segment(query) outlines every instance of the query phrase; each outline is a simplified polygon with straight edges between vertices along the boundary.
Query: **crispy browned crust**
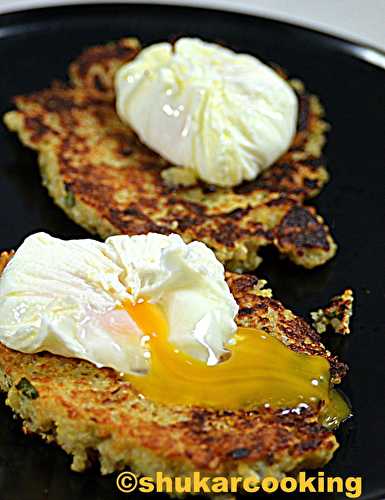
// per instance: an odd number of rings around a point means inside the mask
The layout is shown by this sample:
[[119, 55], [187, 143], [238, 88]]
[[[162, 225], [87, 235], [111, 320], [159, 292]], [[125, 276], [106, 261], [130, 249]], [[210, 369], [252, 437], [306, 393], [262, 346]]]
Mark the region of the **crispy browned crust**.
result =
[[0, 253], [0, 275], [7, 264], [12, 257], [14, 252], [5, 252], [7, 251]]
[[353, 301], [354, 299], [352, 289], [346, 289], [342, 294], [332, 298], [327, 306], [311, 313], [314, 328], [316, 329], [318, 333], [322, 333], [326, 331], [329, 326], [337, 333], [344, 335], [350, 333], [350, 321], [353, 311]]
[[[31, 355], [13, 351], [0, 344], [0, 388], [7, 393], [7, 403], [23, 420], [24, 432], [37, 432], [49, 441], [55, 441], [68, 453], [73, 455], [72, 468], [82, 471], [95, 457], [100, 460], [102, 474], [129, 467], [139, 473], [152, 474], [160, 470], [172, 475], [187, 475], [196, 470], [203, 471], [208, 475], [231, 474], [246, 475], [256, 473], [263, 477], [269, 475], [279, 476], [304, 467], [320, 467], [330, 460], [337, 445], [334, 435], [316, 422], [320, 408], [286, 411], [262, 408], [251, 411], [220, 411], [191, 407], [167, 407], [139, 397], [132, 385], [110, 369], [99, 369], [88, 362], [56, 356], [46, 353]], [[237, 323], [243, 326], [256, 326], [279, 338], [295, 350], [327, 357], [331, 363], [334, 382], [338, 382], [347, 369], [320, 344], [319, 335], [304, 321], [271, 297], [271, 291], [263, 288], [265, 283], [252, 276], [227, 273], [226, 279], [240, 307]], [[7, 259], [3, 253], [3, 265]]]
[[326, 225], [314, 209], [303, 205], [304, 199], [315, 196], [329, 177], [320, 156], [327, 126], [322, 119], [322, 109], [315, 97], [307, 94], [298, 82], [292, 83], [299, 93], [300, 110], [297, 134], [290, 151], [256, 181], [244, 183], [234, 189], [222, 189], [200, 183], [193, 186], [171, 186], [167, 180], [171, 165], [141, 144], [133, 132], [117, 118], [114, 106], [113, 76], [121, 64], [135, 57], [139, 49], [138, 41], [124, 39], [118, 42], [88, 49], [70, 66], [71, 85], [54, 84], [51, 88], [28, 96], [19, 96], [14, 99], [18, 109], [5, 114], [5, 122], [10, 129], [16, 131], [24, 144], [38, 151], [40, 166], [44, 182], [55, 201], [74, 220], [94, 233], [98, 233], [103, 237], [116, 233], [131, 234], [145, 233], [151, 231], [163, 233], [178, 232], [187, 242], [197, 238], [210, 246], [229, 269], [245, 270], [255, 268], [261, 260], [257, 253], [259, 248], [266, 245], [273, 245], [298, 264], [310, 268], [324, 263], [334, 255], [336, 246]]
[[113, 101], [115, 97], [113, 81], [116, 72], [122, 64], [131, 60], [138, 54], [141, 48], [138, 40], [134, 38], [126, 38], [101, 46], [97, 46], [89, 48], [82, 53], [69, 67], [69, 74], [71, 81], [75, 86], [84, 88], [88, 91], [93, 92], [101, 98], [106, 100]]

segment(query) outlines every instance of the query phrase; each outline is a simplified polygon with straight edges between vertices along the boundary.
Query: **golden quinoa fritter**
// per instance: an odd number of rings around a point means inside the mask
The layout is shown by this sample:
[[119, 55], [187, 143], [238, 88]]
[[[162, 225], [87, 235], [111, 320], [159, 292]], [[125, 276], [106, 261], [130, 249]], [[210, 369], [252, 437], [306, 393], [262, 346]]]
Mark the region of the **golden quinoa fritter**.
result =
[[[52, 355], [48, 353], [26, 354], [11, 350], [0, 344], [0, 389], [8, 394], [6, 402], [23, 421], [23, 431], [37, 433], [49, 442], [56, 442], [73, 457], [72, 468], [80, 472], [94, 461], [99, 461], [102, 474], [106, 474], [129, 467], [138, 474], [153, 475], [157, 470], [173, 476], [186, 476], [197, 470], [206, 476], [249, 476], [255, 473], [261, 477], [270, 476], [281, 477], [300, 469], [321, 467], [330, 460], [338, 445], [334, 435], [318, 422], [321, 407], [289, 411], [258, 408], [254, 410], [223, 411], [181, 406], [170, 407], [153, 402], [138, 395], [133, 386], [112, 369], [100, 369], [85, 361]], [[326, 357], [331, 365], [332, 382], [338, 384], [346, 371], [346, 366], [323, 347], [317, 333], [304, 321], [271, 297], [271, 291], [264, 288], [265, 283], [252, 276], [227, 273], [226, 279], [240, 307], [237, 325], [259, 328], [283, 341], [293, 350]], [[5, 266], [11, 255], [4, 253], [0, 258], [0, 269]]]
[[51, 88], [25, 96], [16, 96], [15, 101], [17, 109], [6, 114], [4, 120], [9, 129], [16, 132], [24, 144], [37, 151], [43, 181], [53, 199], [75, 222], [104, 238], [113, 234], [137, 234], [152, 231], [166, 234], [173, 232], [179, 233], [185, 241], [200, 240], [210, 246], [229, 270], [243, 271], [256, 268], [261, 260], [258, 251], [263, 246], [272, 245], [297, 264], [309, 268], [323, 264], [335, 255], [336, 247], [328, 228], [313, 207], [303, 205], [305, 200], [318, 194], [329, 177], [321, 156], [327, 125], [322, 119], [323, 111], [317, 98], [305, 92], [303, 85], [298, 81], [289, 81], [298, 93], [300, 111], [296, 136], [290, 150], [269, 169], [254, 181], [246, 182], [234, 188], [219, 188], [199, 182], [191, 186], [184, 170], [171, 165], [140, 143], [133, 131], [120, 121], [115, 111], [113, 81], [114, 75], [119, 66], [135, 57], [141, 47], [136, 39], [123, 39], [117, 42], [88, 49], [70, 66], [70, 84], [54, 83]]

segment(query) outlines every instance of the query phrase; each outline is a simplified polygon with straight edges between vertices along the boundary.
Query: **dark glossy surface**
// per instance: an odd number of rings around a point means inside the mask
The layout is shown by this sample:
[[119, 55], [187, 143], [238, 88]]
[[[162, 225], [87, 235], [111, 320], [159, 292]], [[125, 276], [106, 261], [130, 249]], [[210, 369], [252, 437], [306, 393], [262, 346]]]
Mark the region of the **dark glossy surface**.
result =
[[[353, 405], [355, 416], [339, 433], [341, 448], [326, 469], [328, 476], [362, 475], [364, 498], [385, 498], [385, 393], [384, 278], [384, 188], [385, 183], [383, 145], [384, 125], [384, 72], [356, 57], [357, 46], [307, 30], [272, 21], [235, 14], [184, 8], [111, 5], [107, 6], [48, 9], [0, 16], [0, 60], [2, 64], [0, 83], [0, 113], [10, 109], [12, 95], [45, 87], [53, 78], [64, 78], [68, 64], [83, 47], [128, 35], [138, 36], [147, 44], [177, 34], [196, 35], [207, 39], [222, 40], [233, 47], [275, 62], [287, 68], [291, 75], [301, 77], [310, 89], [320, 96], [327, 109], [327, 119], [333, 126], [326, 151], [332, 180], [315, 203], [332, 228], [340, 249], [335, 259], [321, 269], [306, 271], [279, 259], [275, 253], [267, 251], [264, 263], [257, 274], [268, 279], [277, 297], [297, 312], [305, 315], [348, 286], [354, 288], [356, 300], [352, 335], [347, 339], [335, 338], [329, 343], [350, 366], [351, 370], [343, 386]], [[95, 470], [79, 476], [69, 470], [70, 459], [60, 449], [44, 444], [39, 438], [22, 436], [19, 421], [13, 421], [10, 411], [0, 406], [0, 500], [85, 499], [104, 500], [123, 496], [114, 487], [114, 477], [100, 478]], [[21, 146], [16, 137], [0, 127], [0, 248], [16, 247], [26, 234], [42, 229], [65, 238], [87, 236], [86, 232], [76, 226], [54, 205], [41, 185], [35, 155]]]

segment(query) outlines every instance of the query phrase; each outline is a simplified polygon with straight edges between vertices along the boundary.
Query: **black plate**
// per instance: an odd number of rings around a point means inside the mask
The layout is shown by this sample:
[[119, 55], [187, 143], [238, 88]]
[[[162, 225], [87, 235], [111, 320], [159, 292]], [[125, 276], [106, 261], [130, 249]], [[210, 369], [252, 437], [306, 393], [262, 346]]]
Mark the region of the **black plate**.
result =
[[[364, 498], [385, 498], [385, 436], [384, 367], [385, 337], [382, 327], [384, 290], [383, 286], [384, 240], [383, 209], [385, 177], [383, 158], [384, 110], [384, 72], [366, 61], [359, 54], [381, 59], [385, 55], [335, 38], [283, 23], [244, 15], [207, 10], [178, 7], [109, 4], [105, 5], [51, 8], [4, 15], [0, 16], [0, 114], [11, 109], [11, 96], [42, 88], [55, 78], [65, 78], [68, 63], [86, 46], [130, 35], [137, 36], [146, 44], [182, 34], [223, 41], [235, 48], [278, 63], [304, 80], [310, 89], [320, 96], [327, 109], [327, 117], [332, 126], [326, 152], [332, 180], [314, 203], [329, 223], [339, 244], [339, 252], [331, 262], [318, 270], [306, 271], [279, 259], [277, 254], [268, 251], [257, 275], [268, 279], [277, 297], [303, 316], [346, 287], [353, 287], [356, 297], [352, 336], [330, 340], [335, 350], [352, 368], [342, 387], [352, 402], [355, 417], [338, 433], [341, 447], [325, 470], [332, 476], [362, 476]], [[114, 477], [101, 478], [95, 470], [82, 475], [69, 472], [70, 459], [58, 448], [44, 444], [39, 438], [22, 436], [19, 421], [13, 421], [9, 410], [1, 408], [0, 434], [0, 500], [89, 499], [103, 500], [120, 496], [114, 484]], [[16, 247], [27, 234], [42, 229], [65, 238], [87, 236], [86, 232], [67, 219], [60, 209], [55, 207], [41, 184], [34, 154], [21, 146], [17, 138], [3, 127], [0, 131], [0, 248]]]

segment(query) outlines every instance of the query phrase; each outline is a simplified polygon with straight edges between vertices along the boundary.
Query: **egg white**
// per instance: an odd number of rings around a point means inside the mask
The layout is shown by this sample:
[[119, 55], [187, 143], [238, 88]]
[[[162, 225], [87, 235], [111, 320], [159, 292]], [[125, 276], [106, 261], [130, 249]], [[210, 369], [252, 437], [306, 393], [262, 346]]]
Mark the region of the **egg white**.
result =
[[128, 373], [145, 373], [148, 369], [150, 361], [143, 333], [121, 305], [127, 299], [134, 303], [142, 298], [159, 305], [168, 323], [169, 339], [177, 348], [209, 364], [216, 364], [225, 350], [224, 345], [237, 329], [234, 321], [238, 307], [224, 279], [224, 269], [210, 249], [198, 241], [186, 245], [178, 235], [167, 236], [156, 234], [111, 237], [103, 243], [92, 240], [78, 240], [64, 241], [44, 233], [37, 233], [26, 239], [5, 269], [0, 279], [0, 339], [7, 347], [27, 353], [46, 351], [59, 355], [84, 359], [100, 367], [104, 366]]
[[245, 180], [251, 180], [271, 165], [289, 148], [296, 130], [298, 103], [293, 89], [273, 70], [251, 55], [239, 54], [218, 45], [197, 39], [181, 38], [173, 46], [169, 43], [158, 43], [143, 49], [135, 59], [123, 65], [117, 73], [115, 81], [117, 111], [121, 119], [132, 127], [143, 142], [175, 165], [187, 168], [203, 181], [221, 186], [234, 186]]

